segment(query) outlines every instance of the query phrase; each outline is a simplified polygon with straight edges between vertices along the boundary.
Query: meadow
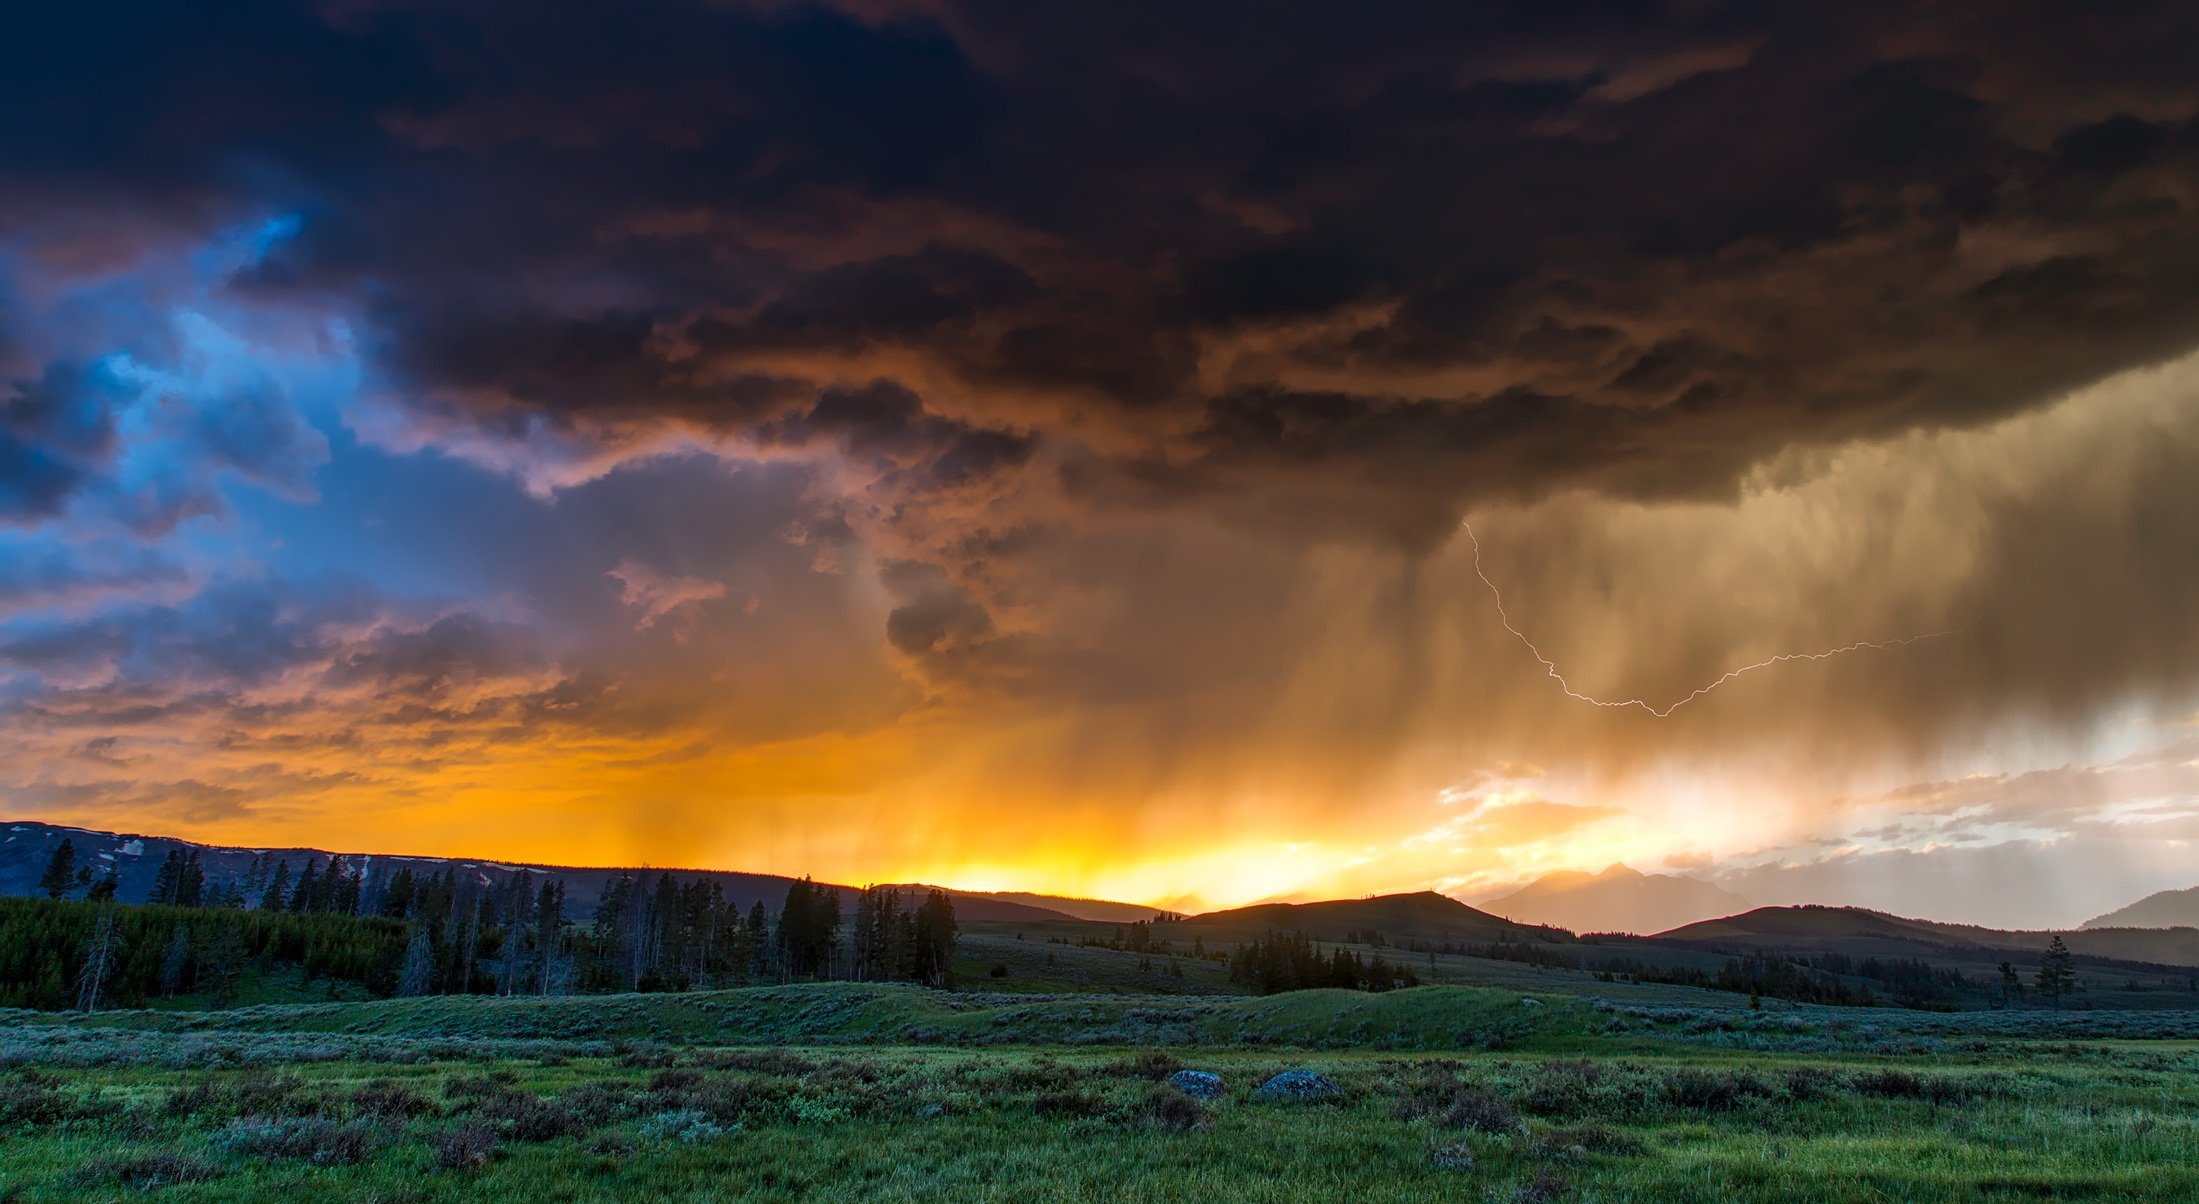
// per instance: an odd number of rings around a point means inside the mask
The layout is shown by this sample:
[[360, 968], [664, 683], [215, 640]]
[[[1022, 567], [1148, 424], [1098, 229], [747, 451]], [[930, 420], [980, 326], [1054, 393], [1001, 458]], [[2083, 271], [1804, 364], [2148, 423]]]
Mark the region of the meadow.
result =
[[[541, 999], [445, 998], [252, 1006], [226, 1012], [5, 1013], [0, 1020], [0, 1194], [6, 1200], [1165, 1200], [1738, 1200], [2189, 1199], [2199, 1195], [2199, 1042], [2180, 1013], [1906, 1013], [1885, 1009], [1667, 1007], [1446, 985], [1378, 994], [1314, 990], [1270, 997], [947, 993], [887, 984], [817, 984], [728, 991]], [[1289, 1069], [1322, 1076], [1313, 1098], [1262, 1099], [1257, 1088]], [[1185, 1067], [1219, 1075], [1219, 1095], [1201, 1101], [1166, 1080]]]

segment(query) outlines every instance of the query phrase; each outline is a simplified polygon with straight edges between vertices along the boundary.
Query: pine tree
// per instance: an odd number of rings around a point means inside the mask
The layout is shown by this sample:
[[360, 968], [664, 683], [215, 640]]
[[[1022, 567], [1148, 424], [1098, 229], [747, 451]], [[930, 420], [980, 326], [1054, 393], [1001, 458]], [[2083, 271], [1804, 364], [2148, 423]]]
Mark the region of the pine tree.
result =
[[64, 838], [51, 856], [38, 882], [39, 888], [45, 892], [49, 898], [59, 899], [68, 892], [74, 883], [75, 867], [75, 851], [72, 838]]
[[200, 864], [200, 853], [194, 848], [188, 855], [180, 860], [176, 888], [176, 905], [187, 907], [199, 907], [205, 905], [205, 876]]
[[181, 850], [171, 849], [157, 872], [154, 884], [148, 902], [155, 905], [174, 905], [177, 901], [182, 870]]
[[2053, 998], [2056, 1008], [2060, 1008], [2062, 996], [2083, 989], [2074, 970], [2074, 958], [2059, 934], [2052, 937], [2049, 948], [2044, 955], [2036, 979], [2036, 988], [2039, 994]]
[[288, 905], [288, 910], [294, 913], [307, 913], [315, 909], [315, 902], [320, 893], [315, 860], [308, 858], [302, 871], [299, 875]]
[[289, 864], [284, 859], [278, 866], [271, 877], [260, 899], [259, 910], [272, 912], [286, 909], [288, 903], [290, 884]]
[[934, 888], [915, 912], [914, 979], [932, 987], [946, 988], [953, 986], [952, 959], [959, 930], [951, 900], [944, 892]]

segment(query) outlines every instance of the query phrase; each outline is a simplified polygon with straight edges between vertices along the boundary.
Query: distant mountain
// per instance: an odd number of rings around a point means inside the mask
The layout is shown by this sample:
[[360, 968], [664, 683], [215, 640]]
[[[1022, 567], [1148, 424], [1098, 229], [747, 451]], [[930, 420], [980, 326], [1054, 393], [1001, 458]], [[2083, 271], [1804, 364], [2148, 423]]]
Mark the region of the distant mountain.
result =
[[2199, 966], [2199, 929], [2100, 928], [2068, 931], [2004, 930], [1903, 918], [1854, 907], [1807, 906], [1759, 908], [1737, 915], [1692, 924], [1655, 935], [1657, 942], [1717, 949], [1788, 953], [1840, 952], [1853, 956], [1935, 957], [1953, 951], [1982, 951], [2034, 960], [2056, 934], [2078, 956], [2182, 967]]
[[[255, 856], [264, 853], [289, 864], [293, 880], [310, 858], [325, 863], [332, 851], [302, 848], [253, 848], [206, 845], [175, 838], [99, 831], [20, 820], [0, 823], [0, 895], [32, 895], [49, 858], [64, 838], [72, 840], [79, 865], [90, 865], [97, 877], [113, 866], [118, 877], [118, 898], [124, 902], [142, 902], [150, 895], [159, 867], [173, 849], [197, 850], [210, 888], [226, 881], [243, 882]], [[418, 873], [456, 872], [460, 881], [483, 887], [500, 884], [519, 874], [564, 882], [567, 916], [575, 919], [589, 916], [607, 889], [628, 867], [577, 867], [421, 856], [345, 853], [354, 865], [364, 868], [369, 893], [403, 867]], [[1073, 914], [1046, 905], [1044, 896], [1029, 895], [1013, 899], [950, 890], [959, 920], [1032, 923], [1073, 919]], [[682, 879], [702, 878], [720, 886], [726, 897], [744, 909], [759, 901], [776, 911], [794, 879], [777, 875], [708, 870], [658, 870]], [[837, 885], [849, 907], [858, 888]], [[1150, 918], [1153, 909], [1135, 907], [1136, 918]], [[1063, 900], [1069, 904], [1094, 905], [1099, 901]]]
[[1081, 920], [1116, 923], [1128, 923], [1152, 920], [1166, 910], [1153, 906], [1083, 898], [1045, 895], [1026, 892], [956, 892], [958, 898], [987, 899], [1003, 903], [1018, 904], [1054, 911]]
[[1300, 904], [1270, 903], [1201, 914], [1182, 921], [1187, 925], [1233, 936], [1256, 935], [1266, 931], [1301, 932], [1317, 940], [1336, 942], [1348, 941], [1354, 933], [1377, 933], [1393, 944], [1415, 939], [1440, 943], [1475, 944], [1498, 941], [1568, 940], [1570, 935], [1497, 917], [1432, 891]]
[[2084, 922], [2080, 927], [2084, 929], [2115, 928], [2199, 928], [2199, 886], [2180, 890], [2168, 890], [2155, 893], [2127, 906]]
[[1685, 924], [1744, 911], [1751, 905], [1744, 898], [1706, 881], [1690, 877], [1645, 874], [1619, 863], [1596, 874], [1568, 871], [1547, 875], [1519, 890], [1479, 904], [1482, 910], [1517, 921], [1558, 926], [1577, 932], [1656, 933]]

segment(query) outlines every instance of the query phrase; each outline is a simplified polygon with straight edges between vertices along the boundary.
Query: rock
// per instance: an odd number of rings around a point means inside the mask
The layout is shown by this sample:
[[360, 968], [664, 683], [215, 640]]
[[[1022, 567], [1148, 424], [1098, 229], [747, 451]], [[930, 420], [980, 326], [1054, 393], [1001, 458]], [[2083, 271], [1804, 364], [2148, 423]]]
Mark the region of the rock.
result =
[[1542, 1007], [1541, 1001], [1531, 997], [1522, 997], [1520, 1001], [1523, 1006], [1532, 1007]]
[[1201, 1070], [1183, 1069], [1172, 1074], [1165, 1081], [1194, 1099], [1209, 1101], [1219, 1097], [1223, 1089], [1223, 1082], [1218, 1074]]
[[1327, 1077], [1309, 1070], [1294, 1069], [1280, 1073], [1268, 1080], [1255, 1090], [1254, 1098], [1264, 1100], [1308, 1101], [1334, 1098], [1341, 1095], [1341, 1089]]

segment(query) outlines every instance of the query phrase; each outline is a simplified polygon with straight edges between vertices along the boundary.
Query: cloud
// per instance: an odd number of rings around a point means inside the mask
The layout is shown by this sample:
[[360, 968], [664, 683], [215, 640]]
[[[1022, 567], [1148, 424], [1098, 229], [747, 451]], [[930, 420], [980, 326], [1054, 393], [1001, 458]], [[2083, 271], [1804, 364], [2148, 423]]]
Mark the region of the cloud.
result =
[[[1352, 885], [1408, 886], [1484, 873], [1512, 846], [1610, 859], [1858, 836], [1847, 801], [1984, 772], [2001, 792], [1939, 815], [1966, 788], [1869, 806], [1880, 843], [2054, 841], [2110, 823], [2033, 802], [2025, 774], [2118, 761], [2130, 731], [2199, 694], [2193, 515], [2199, 192], [2199, 20], [2165, 1], [2098, 14], [2047, 1], [1818, 10], [1586, 4], [1505, 16], [1438, 3], [1277, 23], [1249, 4], [1209, 6], [1157, 26], [1121, 8], [849, 0], [622, 9], [250, 4], [209, 15], [41, 13], [0, 48], [0, 93], [48, 116], [0, 129], [0, 535], [0, 704], [60, 735], [36, 747], [60, 765], [98, 724], [164, 734], [117, 755], [211, 760], [173, 772], [261, 815], [273, 794], [230, 755], [299, 761], [311, 798], [427, 790], [435, 772], [484, 816], [507, 814], [525, 759], [575, 772], [523, 787], [644, 841], [694, 819], [738, 850], [844, 858], [894, 878], [982, 863], [978, 843], [1096, 877], [1094, 848], [1142, 857], [1173, 820], [1392, 862]], [[1457, 533], [1469, 514], [1526, 629], [1590, 689], [1669, 698], [1761, 656], [1959, 627], [1944, 641], [1752, 676], [1666, 721], [1585, 709], [1560, 695], [1494, 622]], [[1539, 765], [1535, 797], [1492, 814], [1454, 865], [1396, 855], [1441, 792], [1505, 762]], [[846, 825], [811, 845], [771, 844], [774, 820], [828, 798]], [[354, 594], [299, 585], [341, 571], [366, 580]]]
[[623, 560], [605, 574], [620, 582], [620, 602], [637, 613], [636, 626], [645, 631], [683, 608], [692, 608], [728, 596], [725, 583], [697, 578], [666, 575], [630, 560]]

